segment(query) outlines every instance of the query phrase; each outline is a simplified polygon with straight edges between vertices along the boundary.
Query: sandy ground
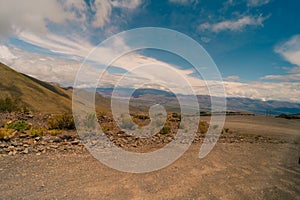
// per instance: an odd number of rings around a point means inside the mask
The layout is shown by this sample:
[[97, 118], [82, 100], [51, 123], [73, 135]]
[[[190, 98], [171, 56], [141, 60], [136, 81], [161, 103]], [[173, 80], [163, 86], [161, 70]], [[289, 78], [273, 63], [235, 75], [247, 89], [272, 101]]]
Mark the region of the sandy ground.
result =
[[233, 116], [227, 118], [226, 127], [245, 134], [254, 133], [279, 138], [284, 138], [286, 142], [277, 144], [269, 143], [218, 143], [208, 156], [201, 160], [197, 158], [199, 150], [201, 144], [193, 144], [183, 156], [171, 165], [158, 171], [142, 174], [133, 174], [116, 171], [100, 163], [88, 153], [76, 154], [69, 153], [49, 154], [43, 154], [39, 156], [32, 154], [0, 157], [0, 199], [299, 199], [300, 193], [300, 166], [298, 162], [300, 155], [299, 135], [300, 121], [250, 116]]

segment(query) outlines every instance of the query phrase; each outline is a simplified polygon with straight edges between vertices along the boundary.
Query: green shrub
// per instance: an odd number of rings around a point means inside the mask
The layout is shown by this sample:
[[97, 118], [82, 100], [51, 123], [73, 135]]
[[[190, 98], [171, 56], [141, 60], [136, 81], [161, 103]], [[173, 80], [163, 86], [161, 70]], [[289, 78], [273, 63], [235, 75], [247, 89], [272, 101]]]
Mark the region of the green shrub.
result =
[[29, 132], [32, 136], [36, 137], [41, 136], [43, 135], [45, 130], [43, 129], [45, 128], [38, 127], [35, 127], [31, 128], [29, 131], [28, 129], [28, 134]]
[[2, 128], [0, 128], [0, 139], [6, 138], [7, 137], [11, 137], [15, 131], [14, 129]]
[[62, 130], [52, 129], [54, 130], [50, 130], [49, 133], [51, 136], [55, 136], [61, 134], [62, 134]]
[[203, 133], [203, 134], [207, 132], [208, 130], [208, 123], [204, 121], [200, 121], [199, 125], [198, 126], [198, 132]]
[[228, 133], [229, 132], [229, 128], [223, 128], [222, 133]]
[[65, 114], [57, 115], [53, 116], [48, 119], [48, 129], [52, 129], [67, 130], [71, 130], [75, 129], [75, 125], [73, 117], [71, 114], [63, 113]]
[[11, 98], [7, 97], [5, 98], [1, 98], [0, 101], [0, 112], [9, 112], [18, 111], [20, 110], [18, 104], [16, 100], [12, 100]]
[[19, 131], [19, 132], [23, 132], [30, 129], [31, 127], [31, 125], [22, 120], [20, 121], [13, 122], [7, 125], [9, 126], [7, 126], [9, 129], [13, 129]]
[[161, 134], [169, 134], [171, 132], [171, 128], [168, 126], [164, 126], [160, 131]]

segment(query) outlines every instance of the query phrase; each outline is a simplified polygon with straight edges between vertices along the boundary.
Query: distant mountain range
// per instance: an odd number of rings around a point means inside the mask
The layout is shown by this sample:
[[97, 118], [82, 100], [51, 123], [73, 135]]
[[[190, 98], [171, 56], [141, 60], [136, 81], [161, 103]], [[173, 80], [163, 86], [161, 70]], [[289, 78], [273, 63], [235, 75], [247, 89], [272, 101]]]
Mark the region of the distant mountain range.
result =
[[[227, 97], [227, 110], [235, 112], [246, 112], [257, 114], [277, 115], [283, 113], [292, 114], [296, 114], [300, 113], [300, 103], [289, 102], [272, 100], [267, 101], [263, 101], [258, 99], [242, 98], [238, 97]], [[143, 88], [141, 89], [137, 89], [132, 95], [136, 101], [148, 102], [149, 104], [158, 103], [173, 107], [178, 106], [178, 102], [174, 93], [157, 89]], [[198, 100], [201, 110], [208, 111], [211, 105], [210, 96], [206, 95], [197, 95]], [[97, 92], [103, 96], [110, 97], [114, 88], [97, 88]], [[115, 92], [121, 97], [128, 93], [132, 89], [128, 88], [118, 88]]]

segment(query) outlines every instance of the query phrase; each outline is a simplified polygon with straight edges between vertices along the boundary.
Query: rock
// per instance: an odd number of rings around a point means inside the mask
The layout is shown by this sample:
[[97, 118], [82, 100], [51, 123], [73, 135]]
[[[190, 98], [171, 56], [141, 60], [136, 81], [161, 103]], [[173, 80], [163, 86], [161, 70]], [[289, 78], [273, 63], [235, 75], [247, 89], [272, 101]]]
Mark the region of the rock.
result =
[[59, 147], [56, 145], [49, 145], [50, 148], [57, 149]]
[[14, 141], [15, 142], [10, 143], [12, 144], [10, 145], [15, 147], [18, 146], [18, 143]]
[[14, 150], [14, 146], [9, 146], [7, 149], [10, 151]]
[[22, 153], [27, 154], [29, 153], [29, 149], [27, 148], [26, 147]]
[[62, 139], [59, 137], [55, 137], [53, 140], [53, 142], [57, 143], [62, 142]]
[[79, 140], [75, 140], [70, 142], [72, 143], [71, 144], [73, 145], [77, 145], [81, 142]]
[[63, 134], [59, 137], [63, 140], [70, 140], [74, 137], [70, 134], [65, 133]]
[[25, 149], [22, 147], [16, 147], [15, 150], [18, 151], [23, 151]]
[[25, 133], [21, 133], [19, 136], [19, 138], [27, 138], [29, 135]]
[[23, 148], [24, 146], [25, 148], [31, 146], [27, 144], [23, 144]]
[[10, 156], [12, 156], [16, 155], [17, 151], [13, 150], [15, 151], [11, 151], [7, 154]]
[[32, 139], [30, 139], [26, 141], [23, 142], [26, 143], [28, 145], [32, 145], [36, 143], [36, 141]]
[[26, 116], [29, 118], [33, 118], [35, 116], [31, 114], [30, 114]]

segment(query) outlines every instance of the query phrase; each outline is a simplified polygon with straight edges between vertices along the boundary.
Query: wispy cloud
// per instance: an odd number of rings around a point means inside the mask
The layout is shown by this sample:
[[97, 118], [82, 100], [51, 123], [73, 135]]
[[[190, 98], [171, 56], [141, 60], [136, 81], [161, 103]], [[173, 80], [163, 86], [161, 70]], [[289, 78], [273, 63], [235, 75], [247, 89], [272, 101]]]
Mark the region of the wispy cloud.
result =
[[233, 82], [240, 81], [240, 77], [235, 75], [231, 75], [233, 76], [229, 76], [223, 79], [226, 81]]
[[197, 3], [199, 1], [197, 0], [169, 0], [170, 3], [174, 3], [184, 5], [188, 5], [193, 3]]
[[282, 56], [283, 56], [283, 58], [289, 62], [298, 66], [300, 66], [300, 35], [295, 35], [290, 38], [290, 39], [283, 43], [275, 47], [274, 51]]
[[264, 5], [269, 3], [271, 1], [269, 0], [247, 0], [247, 6], [252, 7], [256, 7]]
[[227, 20], [215, 23], [204, 23], [202, 24], [197, 28], [201, 31], [209, 31], [219, 33], [217, 32], [228, 31], [234, 31], [234, 32], [238, 31], [242, 31], [248, 26], [258, 26], [262, 27], [264, 26], [263, 23], [268, 17], [263, 17], [262, 15], [256, 16], [250, 16], [246, 15], [248, 16], [243, 16], [237, 19], [233, 20]]
[[274, 80], [288, 82], [300, 82], [300, 67], [287, 68], [286, 66], [285, 70], [286, 69], [287, 74], [279, 75], [267, 75], [261, 78], [263, 80]]

